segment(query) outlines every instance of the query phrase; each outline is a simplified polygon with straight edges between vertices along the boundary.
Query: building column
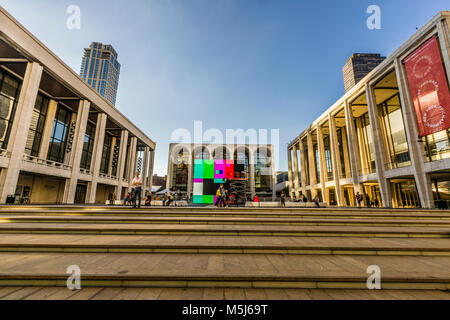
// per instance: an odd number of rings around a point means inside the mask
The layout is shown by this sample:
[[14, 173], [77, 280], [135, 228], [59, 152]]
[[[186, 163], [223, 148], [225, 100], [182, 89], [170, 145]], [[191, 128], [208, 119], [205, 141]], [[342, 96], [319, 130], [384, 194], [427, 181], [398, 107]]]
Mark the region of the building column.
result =
[[294, 194], [294, 187], [292, 166], [292, 159], [291, 150], [288, 146], [288, 180], [289, 192], [289, 196], [292, 198]]
[[108, 167], [108, 173], [107, 171], [108, 176], [112, 176], [113, 163], [114, 151], [115, 147], [117, 143], [117, 139], [116, 137], [112, 137], [110, 153]]
[[118, 159], [117, 170], [117, 176], [118, 184], [115, 191], [116, 195], [116, 199], [121, 200], [121, 196], [123, 184], [123, 177], [125, 166], [126, 155], [128, 142], [128, 132], [127, 130], [123, 130], [122, 129], [121, 134]]
[[352, 112], [351, 107], [348, 101], [345, 101], [345, 114], [347, 131], [348, 147], [350, 159], [351, 168], [351, 172], [353, 180], [354, 187], [354, 191], [355, 195], [358, 192], [362, 193], [362, 187], [359, 181], [359, 176], [360, 168], [358, 150], [358, 142], [354, 120]]
[[446, 72], [447, 78], [448, 79], [450, 79], [450, 34], [446, 24], [445, 21], [440, 21], [437, 25], [439, 41], [442, 53], [443, 62], [445, 67], [444, 68]]
[[250, 182], [250, 190], [252, 198], [254, 198], [256, 194], [255, 187], [255, 154], [256, 150], [253, 150], [249, 145], [249, 172], [250, 178], [249, 176]]
[[76, 115], [76, 119], [75, 130], [72, 143], [71, 151], [68, 157], [68, 163], [71, 168], [71, 173], [70, 178], [66, 179], [63, 197], [63, 204], [73, 204], [74, 202], [76, 190], [78, 179], [80, 172], [80, 164], [82, 153], [85, 133], [89, 114], [90, 106], [90, 102], [86, 100], [81, 100], [78, 107], [78, 111]]
[[315, 167], [314, 155], [314, 151], [311, 132], [308, 132], [307, 135], [308, 153], [309, 167], [310, 181], [310, 185], [311, 197], [314, 198], [317, 194], [317, 192], [314, 186], [317, 184], [316, 172]]
[[328, 179], [326, 166], [326, 162], [323, 139], [324, 141], [322, 126], [318, 124], [317, 131], [318, 147], [319, 155], [320, 177], [320, 183], [321, 185], [323, 202], [327, 203], [329, 206], [328, 192], [327, 194], [326, 186], [326, 182]]
[[145, 196], [148, 184], [147, 179], [149, 158], [149, 148], [147, 145], [144, 149], [144, 152], [142, 168], [142, 179], [143, 183], [142, 188], [143, 196]]
[[47, 113], [42, 134], [41, 144], [40, 147], [38, 157], [42, 159], [47, 159], [49, 146], [54, 123], [55, 116], [57, 110], [58, 102], [52, 99], [50, 99], [47, 110]]
[[130, 142], [129, 154], [128, 159], [128, 173], [127, 177], [128, 181], [128, 191], [131, 191], [131, 184], [133, 179], [134, 179], [136, 173], [136, 169], [137, 143], [137, 137], [131, 137]]
[[328, 116], [329, 121], [330, 135], [330, 149], [332, 165], [333, 175], [334, 180], [335, 184], [335, 189], [338, 206], [343, 206], [344, 202], [343, 195], [340, 185], [340, 165], [338, 160], [338, 156], [339, 152], [337, 135], [336, 128], [335, 119], [331, 112]]
[[194, 163], [193, 165], [194, 150], [191, 145], [190, 148], [189, 153], [187, 166], [188, 168], [188, 174], [187, 189], [187, 193], [188, 199], [190, 199], [193, 192], [193, 169]]
[[95, 203], [96, 194], [98, 181], [100, 170], [103, 149], [107, 117], [106, 113], [99, 113], [97, 117], [97, 122], [95, 136], [95, 140], [92, 155], [91, 165], [92, 179], [88, 184], [87, 192], [86, 197], [86, 203], [91, 204]]
[[308, 175], [309, 175], [309, 171], [308, 173], [307, 168], [306, 159], [307, 155], [306, 155], [304, 143], [302, 139], [299, 140], [300, 153], [301, 172], [302, 172], [301, 178], [302, 194], [306, 196], [307, 174]]
[[[149, 171], [148, 176], [149, 174], [148, 183], [149, 188], [148, 186], [150, 192], [152, 191], [153, 183], [153, 179], [154, 161], [155, 152], [153, 149], [150, 153], [150, 160]], [[166, 182], [167, 184], [167, 181]]]
[[0, 191], [1, 189], [0, 203], [5, 203], [8, 195], [14, 195], [19, 176], [24, 152], [33, 111], [43, 71], [43, 67], [34, 62], [27, 64], [26, 70], [21, 89], [11, 130], [7, 149], [10, 154], [10, 158], [8, 168], [2, 168], [0, 176]]
[[380, 126], [378, 111], [375, 94], [372, 86], [368, 82], [366, 85], [366, 93], [369, 115], [369, 119], [371, 124], [372, 132], [375, 161], [376, 167], [380, 190], [381, 195], [384, 207], [392, 207], [392, 195], [391, 188], [390, 184], [385, 175], [386, 151], [383, 145], [383, 133]]
[[298, 147], [297, 143], [296, 143], [293, 148], [294, 160], [294, 180], [293, 178], [294, 184], [294, 192], [296, 197], [299, 198], [300, 194], [299, 189], [300, 189], [299, 172], [298, 152]]
[[409, 150], [411, 161], [412, 172], [414, 176], [417, 190], [422, 208], [433, 208], [435, 207], [430, 176], [425, 172], [425, 152], [423, 147], [423, 143], [419, 139], [419, 132], [417, 126], [414, 104], [411, 98], [407, 80], [405, 68], [399, 59], [395, 59], [394, 64], [399, 88], [399, 92], [402, 110], [404, 117], [404, 123], [407, 139], [409, 143]]

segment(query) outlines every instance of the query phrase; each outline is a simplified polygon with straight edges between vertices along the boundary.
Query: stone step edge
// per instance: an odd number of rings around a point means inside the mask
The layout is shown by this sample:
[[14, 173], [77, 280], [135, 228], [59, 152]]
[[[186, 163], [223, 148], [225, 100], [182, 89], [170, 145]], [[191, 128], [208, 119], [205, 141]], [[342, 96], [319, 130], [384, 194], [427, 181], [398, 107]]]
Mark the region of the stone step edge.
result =
[[[306, 289], [367, 289], [367, 278], [349, 277], [280, 277], [258, 276], [253, 277], [239, 276], [206, 276], [202, 277], [196, 276], [150, 276], [128, 276], [124, 275], [118, 276], [85, 275], [81, 274], [81, 287], [118, 287], [191, 288], [272, 288], [287, 289], [291, 288]], [[442, 278], [428, 278], [430, 279], [418, 278], [413, 279], [407, 278], [381, 278], [381, 289], [388, 290], [406, 289], [413, 290], [433, 290], [450, 291], [450, 279]], [[0, 275], [0, 286], [5, 287], [19, 286], [24, 287], [66, 287], [68, 276], [52, 275], [19, 275]]]
[[349, 230], [344, 232], [340, 231], [290, 231], [278, 230], [274, 231], [256, 230], [251, 230], [229, 231], [219, 229], [206, 231], [194, 229], [190, 230], [183, 230], [177, 231], [170, 229], [163, 230], [123, 229], [105, 229], [99, 230], [61, 227], [63, 228], [12, 228], [8, 229], [4, 228], [0, 228], [0, 234], [86, 234], [93, 235], [97, 234], [102, 235], [203, 235], [212, 236], [216, 235], [227, 236], [285, 236], [308, 237], [344, 237], [387, 238], [450, 238], [450, 232], [442, 231], [412, 231], [408, 232], [384, 231], [375, 231], [370, 232], [366, 231], [353, 231]]
[[212, 220], [206, 219], [192, 219], [188, 218], [168, 219], [155, 217], [152, 219], [125, 219], [127, 218], [105, 219], [99, 218], [83, 219], [66, 217], [50, 218], [46, 217], [42, 218], [18, 218], [0, 217], [0, 223], [68, 223], [99, 224], [187, 224], [210, 225], [289, 225], [293, 226], [298, 225], [304, 225], [317, 226], [321, 225], [328, 226], [348, 225], [365, 226], [403, 226], [432, 227], [450, 227], [450, 221], [426, 221], [403, 220], [381, 221], [370, 221], [355, 219], [351, 220], [341, 219], [332, 220], [332, 219], [279, 220], [269, 219], [263, 220], [249, 219], [233, 220], [233, 218]]
[[25, 244], [0, 244], [0, 252], [41, 252], [64, 253], [148, 253], [210, 254], [271, 254], [294, 255], [357, 255], [380, 256], [441, 256], [445, 257], [450, 256], [450, 248], [384, 248], [362, 247], [309, 247], [305, 246], [275, 247], [237, 246], [230, 245], [230, 246], [219, 245], [215, 246], [171, 245], [91, 245], [71, 245], [35, 244], [31, 245]]
[[178, 217], [202, 217], [206, 216], [219, 217], [227, 217], [270, 218], [289, 218], [310, 217], [319, 218], [323, 217], [348, 218], [362, 217], [365, 218], [397, 218], [438, 219], [450, 219], [450, 214], [434, 213], [415, 214], [393, 213], [361, 213], [355, 214], [351, 213], [345, 214], [347, 213], [242, 213], [210, 212], [190, 212], [182, 213], [166, 211], [158, 212], [146, 212], [138, 213], [133, 210], [128, 211], [114, 212], [88, 212], [84, 211], [76, 212], [33, 212], [23, 211], [19, 212], [9, 211], [0, 211], [0, 214], [5, 215], [24, 216], [22, 215], [39, 216], [113, 216], [136, 217], [165, 217], [169, 216]]

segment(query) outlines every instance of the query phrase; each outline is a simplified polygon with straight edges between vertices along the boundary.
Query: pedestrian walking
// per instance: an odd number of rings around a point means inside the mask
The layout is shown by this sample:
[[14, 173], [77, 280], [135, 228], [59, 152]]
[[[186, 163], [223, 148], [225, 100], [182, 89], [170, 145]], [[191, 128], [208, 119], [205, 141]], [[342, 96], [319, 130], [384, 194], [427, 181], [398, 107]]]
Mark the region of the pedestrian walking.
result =
[[358, 192], [357, 191], [356, 198], [358, 206], [359, 207], [361, 207], [361, 203], [363, 200], [363, 196]]
[[286, 207], [286, 202], [285, 204], [286, 200], [286, 195], [284, 191], [282, 191], [281, 196], [281, 207], [284, 208]]
[[133, 208], [137, 208], [136, 207], [140, 208], [141, 203], [142, 189], [142, 180], [139, 174], [139, 172], [136, 172], [135, 178], [132, 181], [131, 185], [134, 191], [133, 192]]

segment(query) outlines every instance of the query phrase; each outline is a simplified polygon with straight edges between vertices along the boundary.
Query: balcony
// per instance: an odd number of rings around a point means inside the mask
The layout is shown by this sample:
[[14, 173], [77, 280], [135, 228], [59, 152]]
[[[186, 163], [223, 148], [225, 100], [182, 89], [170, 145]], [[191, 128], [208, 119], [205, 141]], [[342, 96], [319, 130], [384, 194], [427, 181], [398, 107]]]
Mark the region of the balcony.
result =
[[23, 154], [22, 159], [23, 159], [22, 166], [22, 170], [29, 172], [38, 173], [38, 174], [47, 175], [64, 178], [69, 178], [71, 173], [72, 167], [66, 164], [61, 163], [37, 157], [32, 156], [27, 154]]
[[61, 163], [49, 160], [36, 157], [27, 154], [23, 154], [23, 159], [25, 162], [37, 164], [53, 168], [61, 169], [70, 171], [72, 169], [71, 166]]
[[4, 149], [0, 149], [0, 158], [10, 158], [10, 154], [11, 156], [10, 152]]

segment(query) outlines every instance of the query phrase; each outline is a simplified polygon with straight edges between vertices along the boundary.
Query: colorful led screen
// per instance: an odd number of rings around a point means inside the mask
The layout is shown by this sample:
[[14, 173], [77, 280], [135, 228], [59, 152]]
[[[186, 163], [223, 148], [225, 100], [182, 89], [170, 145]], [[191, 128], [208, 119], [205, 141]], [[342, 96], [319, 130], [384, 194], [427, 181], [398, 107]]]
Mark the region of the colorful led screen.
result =
[[239, 179], [246, 179], [244, 164], [235, 164], [233, 160], [206, 160], [196, 159], [194, 163], [193, 200], [193, 204], [214, 204], [216, 200], [216, 192], [222, 183], [227, 190], [230, 180]]

